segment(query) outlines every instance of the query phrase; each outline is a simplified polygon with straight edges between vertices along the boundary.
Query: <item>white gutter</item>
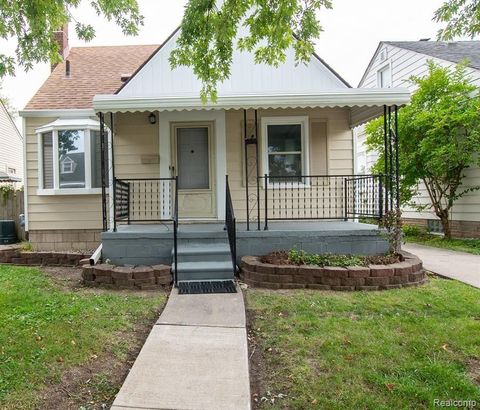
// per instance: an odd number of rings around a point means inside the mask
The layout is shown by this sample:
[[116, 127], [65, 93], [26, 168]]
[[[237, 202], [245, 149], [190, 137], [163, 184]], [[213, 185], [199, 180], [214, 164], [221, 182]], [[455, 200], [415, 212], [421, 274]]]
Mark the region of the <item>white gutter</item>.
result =
[[312, 94], [305, 93], [254, 95], [229, 95], [219, 96], [216, 103], [209, 102], [203, 103], [198, 95], [180, 96], [145, 97], [131, 97], [120, 95], [96, 95], [93, 99], [93, 107], [96, 112], [155, 111], [204, 110], [225, 109], [260, 108], [282, 108], [333, 107], [350, 107], [396, 105], [401, 106], [410, 103], [410, 91], [405, 88], [376, 89], [368, 88], [361, 89], [349, 88], [328, 91]]

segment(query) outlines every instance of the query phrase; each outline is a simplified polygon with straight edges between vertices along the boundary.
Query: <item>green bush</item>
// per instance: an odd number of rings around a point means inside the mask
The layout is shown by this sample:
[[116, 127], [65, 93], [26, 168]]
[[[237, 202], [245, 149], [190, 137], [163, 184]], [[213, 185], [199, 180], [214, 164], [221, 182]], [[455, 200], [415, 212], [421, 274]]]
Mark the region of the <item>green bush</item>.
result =
[[321, 255], [315, 254], [309, 254], [302, 250], [291, 249], [288, 254], [288, 258], [291, 262], [295, 264], [299, 264], [323, 266], [343, 267], [354, 266], [366, 266], [366, 262], [364, 258], [358, 256], [346, 255], [339, 255], [325, 254]]
[[423, 229], [420, 227], [416, 225], [412, 225], [404, 224], [402, 228], [402, 229], [404, 236], [422, 236], [426, 234], [427, 232]]

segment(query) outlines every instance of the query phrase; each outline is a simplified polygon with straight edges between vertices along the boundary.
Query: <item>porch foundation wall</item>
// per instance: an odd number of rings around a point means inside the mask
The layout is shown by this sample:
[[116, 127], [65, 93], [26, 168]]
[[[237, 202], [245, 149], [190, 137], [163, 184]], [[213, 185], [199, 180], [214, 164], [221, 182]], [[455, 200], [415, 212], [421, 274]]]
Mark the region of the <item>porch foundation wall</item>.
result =
[[[237, 265], [243, 256], [260, 256], [276, 250], [301, 249], [312, 253], [359, 254], [366, 255], [383, 254], [388, 251], [388, 244], [385, 238], [378, 229], [358, 229], [297, 231], [293, 229], [289, 231], [274, 230], [262, 231], [237, 231]], [[102, 258], [116, 265], [145, 265], [172, 264], [173, 232], [150, 233], [146, 232], [122, 232], [106, 232], [102, 234]], [[183, 244], [194, 243], [206, 243], [211, 244], [216, 242], [224, 244], [228, 241], [225, 231], [220, 228], [218, 232], [179, 232], [178, 242]]]
[[29, 230], [29, 240], [35, 251], [89, 251], [90, 253], [96, 249], [101, 242], [101, 230], [83, 229], [57, 229], [53, 230]]

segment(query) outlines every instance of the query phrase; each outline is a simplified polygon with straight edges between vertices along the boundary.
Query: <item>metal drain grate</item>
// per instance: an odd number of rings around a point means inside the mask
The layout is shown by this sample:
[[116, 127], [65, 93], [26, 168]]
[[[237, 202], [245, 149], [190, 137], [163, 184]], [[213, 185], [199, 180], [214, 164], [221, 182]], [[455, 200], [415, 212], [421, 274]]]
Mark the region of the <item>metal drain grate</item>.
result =
[[237, 292], [235, 284], [231, 279], [226, 281], [206, 281], [192, 282], [194, 281], [179, 282], [178, 285], [179, 294], [197, 294], [220, 293], [235, 293]]

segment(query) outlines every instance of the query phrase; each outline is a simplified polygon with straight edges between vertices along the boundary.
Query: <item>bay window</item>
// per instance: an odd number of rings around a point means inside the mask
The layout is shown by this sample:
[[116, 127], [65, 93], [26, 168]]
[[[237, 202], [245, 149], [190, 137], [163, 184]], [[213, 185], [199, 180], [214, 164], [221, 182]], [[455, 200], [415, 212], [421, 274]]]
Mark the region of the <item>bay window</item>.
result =
[[37, 130], [39, 149], [39, 194], [51, 195], [56, 194], [100, 193], [101, 183], [101, 157], [99, 123], [93, 120], [58, 120]]

